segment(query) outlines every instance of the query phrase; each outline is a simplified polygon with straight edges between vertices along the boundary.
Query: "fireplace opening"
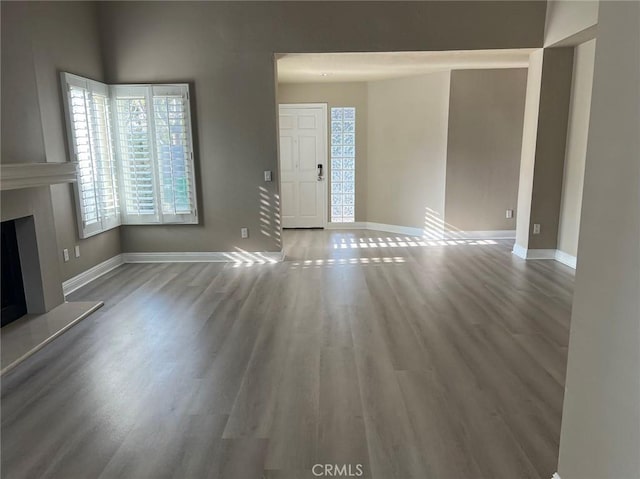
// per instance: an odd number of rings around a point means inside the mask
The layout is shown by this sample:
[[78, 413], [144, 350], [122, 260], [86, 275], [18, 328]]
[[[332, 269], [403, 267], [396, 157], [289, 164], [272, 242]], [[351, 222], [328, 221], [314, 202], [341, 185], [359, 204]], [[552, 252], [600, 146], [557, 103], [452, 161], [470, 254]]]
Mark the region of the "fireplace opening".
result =
[[1, 239], [1, 325], [2, 327], [25, 315], [27, 310], [22, 272], [18, 244], [15, 220], [2, 222], [0, 227]]

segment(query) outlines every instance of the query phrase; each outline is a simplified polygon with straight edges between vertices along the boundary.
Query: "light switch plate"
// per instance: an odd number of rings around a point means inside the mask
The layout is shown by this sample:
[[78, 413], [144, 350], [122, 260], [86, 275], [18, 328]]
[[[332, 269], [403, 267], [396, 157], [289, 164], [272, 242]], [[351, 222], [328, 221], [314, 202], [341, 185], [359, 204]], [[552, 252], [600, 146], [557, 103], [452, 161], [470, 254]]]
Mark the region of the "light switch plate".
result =
[[79, 245], [75, 245], [74, 251], [76, 259], [80, 257], [80, 249]]
[[506, 212], [506, 218], [509, 219], [513, 218], [513, 210], [509, 209], [507, 209]]
[[63, 248], [63, 256], [64, 262], [68, 262], [70, 258], [69, 254], [69, 250], [65, 248], [64, 250]]
[[264, 181], [267, 182], [271, 182], [272, 180], [272, 171], [268, 170], [265, 170], [264, 173]]

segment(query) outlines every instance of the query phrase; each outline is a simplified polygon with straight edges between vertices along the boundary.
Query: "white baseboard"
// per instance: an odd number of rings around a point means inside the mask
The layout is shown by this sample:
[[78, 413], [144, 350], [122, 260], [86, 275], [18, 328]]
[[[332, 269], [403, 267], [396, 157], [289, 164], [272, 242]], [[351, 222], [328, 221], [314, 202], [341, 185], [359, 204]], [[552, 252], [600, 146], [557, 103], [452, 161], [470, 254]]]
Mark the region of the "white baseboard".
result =
[[516, 235], [516, 230], [493, 230], [491, 231], [469, 231], [451, 232], [447, 232], [450, 238], [455, 239], [459, 238], [468, 239], [515, 239]]
[[513, 254], [525, 260], [555, 260], [574, 269], [576, 268], [577, 258], [559, 250], [553, 249], [527, 249], [515, 243], [513, 249]]
[[122, 254], [119, 254], [63, 282], [62, 287], [64, 296], [66, 296], [92, 281], [120, 266], [125, 262]]
[[350, 229], [358, 230], [363, 229], [367, 229], [367, 222], [338, 223], [333, 223], [329, 222], [324, 229], [335, 230]]
[[424, 230], [420, 228], [409, 227], [403, 226], [384, 224], [372, 222], [366, 222], [366, 229], [370, 230], [387, 232], [391, 233], [414, 236], [424, 236]]
[[175, 262], [221, 262], [244, 263], [275, 263], [284, 261], [284, 252], [246, 252], [160, 252], [138, 253], [123, 253], [124, 263], [152, 263]]
[[386, 232], [397, 234], [424, 237], [434, 239], [515, 239], [515, 230], [476, 231], [426, 231], [420, 228], [402, 226], [372, 222], [357, 222], [353, 223], [328, 223], [326, 229], [334, 229], [338, 230], [343, 229], [363, 229]]
[[527, 259], [527, 249], [515, 243], [513, 247], [512, 253], [517, 256], [523, 259]]
[[577, 257], [564, 252], [559, 250], [556, 250], [555, 257], [556, 260], [574, 269], [576, 269], [577, 261]]
[[555, 256], [556, 250], [554, 249], [528, 249], [527, 252], [527, 259], [536, 260], [555, 260]]
[[218, 252], [187, 252], [165, 253], [123, 253], [115, 256], [63, 282], [62, 289], [65, 297], [73, 292], [125, 263], [152, 263], [175, 262], [220, 262], [243, 263], [276, 263], [284, 261], [284, 251], [279, 252], [230, 252], [226, 253]]

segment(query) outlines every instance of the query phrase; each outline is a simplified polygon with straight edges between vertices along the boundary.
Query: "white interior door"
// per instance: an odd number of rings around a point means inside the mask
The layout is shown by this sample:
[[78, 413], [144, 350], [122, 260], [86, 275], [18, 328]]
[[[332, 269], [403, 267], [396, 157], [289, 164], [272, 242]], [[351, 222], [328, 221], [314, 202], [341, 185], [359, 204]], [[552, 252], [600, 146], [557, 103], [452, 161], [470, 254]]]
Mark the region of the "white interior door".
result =
[[280, 175], [281, 183], [280, 194], [282, 227], [287, 228], [301, 228], [324, 227], [326, 220], [326, 186], [325, 175], [326, 171], [327, 145], [326, 129], [327, 121], [327, 109], [325, 104], [312, 105], [280, 105], [279, 110], [280, 146]]

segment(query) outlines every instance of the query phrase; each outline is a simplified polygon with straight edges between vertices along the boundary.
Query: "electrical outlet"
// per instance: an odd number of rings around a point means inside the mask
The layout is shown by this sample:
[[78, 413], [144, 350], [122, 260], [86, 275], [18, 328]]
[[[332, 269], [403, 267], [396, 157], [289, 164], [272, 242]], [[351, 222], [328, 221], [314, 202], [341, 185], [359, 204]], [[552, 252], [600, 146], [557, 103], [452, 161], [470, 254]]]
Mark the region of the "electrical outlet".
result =
[[541, 229], [540, 224], [534, 224], [533, 227], [533, 234], [535, 235], [540, 234]]
[[513, 210], [509, 209], [507, 209], [506, 212], [506, 218], [509, 219], [513, 218]]
[[241, 228], [241, 238], [245, 239], [248, 238], [249, 235], [248, 228]]
[[63, 256], [64, 262], [68, 262], [70, 258], [69, 255], [69, 250], [65, 248], [64, 250], [63, 248]]
[[79, 245], [75, 245], [74, 251], [76, 259], [80, 257], [80, 249]]
[[272, 180], [272, 171], [268, 170], [264, 171], [264, 181], [267, 182], [271, 182]]

